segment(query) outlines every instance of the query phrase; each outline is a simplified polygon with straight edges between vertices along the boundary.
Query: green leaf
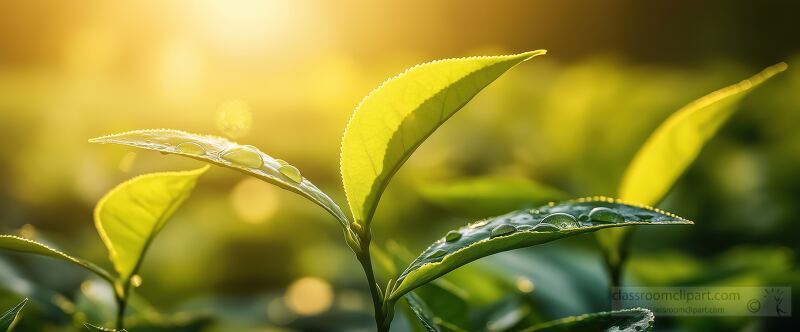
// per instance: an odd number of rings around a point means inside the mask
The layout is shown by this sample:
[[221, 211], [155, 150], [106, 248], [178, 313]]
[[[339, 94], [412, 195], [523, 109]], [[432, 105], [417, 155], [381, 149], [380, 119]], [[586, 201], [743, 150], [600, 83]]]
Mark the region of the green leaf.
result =
[[704, 146], [737, 109], [738, 102], [752, 89], [788, 67], [784, 62], [765, 69], [757, 75], [738, 83], [713, 92], [693, 102], [674, 113], [660, 125], [639, 150], [624, 174], [619, 193], [622, 199], [651, 205], [659, 202], [680, 176], [696, 158]]
[[122, 281], [127, 283], [137, 270], [146, 251], [154, 238], [181, 204], [188, 198], [198, 179], [209, 167], [205, 166], [199, 169], [187, 171], [154, 173], [138, 176], [115, 187], [100, 200], [94, 211], [95, 225], [110, 254], [110, 258]]
[[0, 316], [0, 331], [11, 331], [11, 326], [14, 322], [18, 316], [20, 312], [27, 303], [28, 299], [27, 298], [1, 315]]
[[562, 200], [567, 197], [563, 191], [543, 185], [521, 177], [510, 177], [488, 176], [454, 180], [450, 182], [428, 183], [421, 185], [419, 189], [423, 197], [434, 204], [468, 217], [483, 218], [496, 215], [507, 211], [545, 204], [550, 201]]
[[113, 282], [114, 278], [104, 269], [88, 261], [74, 257], [41, 243], [32, 240], [11, 235], [0, 235], [0, 248], [7, 250], [24, 253], [40, 255], [49, 257], [75, 264], [88, 270], [96, 274], [106, 280]]
[[651, 331], [655, 317], [650, 310], [642, 308], [635, 308], [616, 311], [594, 313], [577, 316], [568, 317], [540, 324], [524, 330], [524, 332], [547, 331], [634, 331], [640, 332]]
[[390, 179], [420, 144], [444, 122], [489, 84], [515, 65], [547, 52], [540, 50], [513, 55], [475, 57], [441, 60], [418, 65], [388, 80], [365, 97], [356, 108], [345, 130], [342, 142], [340, 165], [345, 192], [355, 221], [359, 223], [369, 224], [380, 197]]
[[[757, 86], [777, 74], [787, 69], [786, 63], [780, 63], [765, 69], [751, 78], [713, 92], [685, 106], [673, 114], [660, 125], [642, 146], [635, 156], [625, 172], [619, 190], [620, 199], [642, 204], [655, 205], [667, 194], [677, 180], [698, 156], [702, 149], [738, 108], [738, 102]], [[598, 233], [598, 239], [611, 255], [611, 262], [619, 260], [617, 249], [623, 240], [626, 229], [615, 229]]]
[[692, 222], [664, 211], [645, 206], [635, 206], [614, 199], [603, 197], [592, 197], [544, 206], [537, 209], [515, 211], [501, 216], [474, 223], [451, 232], [430, 246], [417, 258], [411, 263], [399, 277], [389, 299], [395, 300], [404, 294], [445, 274], [463, 265], [483, 257], [501, 252], [540, 244], [571, 236], [607, 228], [640, 225], [692, 224]]
[[224, 138], [208, 135], [199, 135], [171, 129], [157, 129], [155, 130], [139, 130], [99, 137], [89, 140], [90, 142], [119, 144], [156, 151], [167, 154], [173, 154], [185, 156], [242, 172], [278, 186], [284, 189], [297, 193], [322, 207], [331, 214], [344, 226], [349, 223], [348, 218], [334, 201], [307, 179], [301, 176], [300, 172], [294, 167], [282, 160], [274, 158], [252, 146], [246, 145], [240, 145]]
[[107, 328], [93, 325], [88, 323], [84, 323], [84, 326], [89, 330], [93, 331], [110, 332], [127, 332], [127, 330], [123, 329], [122, 330], [118, 330], [111, 328]]
[[442, 332], [437, 325], [433, 314], [427, 306], [423, 301], [423, 300], [413, 293], [409, 293], [404, 296], [407, 302], [412, 311], [416, 316], [427, 332]]

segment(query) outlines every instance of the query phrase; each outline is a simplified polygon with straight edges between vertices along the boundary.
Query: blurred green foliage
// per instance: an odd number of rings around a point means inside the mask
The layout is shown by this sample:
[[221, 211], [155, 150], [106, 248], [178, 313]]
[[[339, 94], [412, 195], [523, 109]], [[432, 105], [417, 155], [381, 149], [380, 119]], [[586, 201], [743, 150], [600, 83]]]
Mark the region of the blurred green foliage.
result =
[[[247, 133], [237, 132], [237, 142], [256, 145], [293, 163], [326, 192], [341, 193], [336, 166], [341, 133], [354, 106], [378, 83], [410, 65], [436, 58], [547, 47], [551, 54], [506, 74], [433, 135], [396, 175], [376, 213], [375, 244], [391, 248], [390, 239], [408, 246], [405, 265], [429, 243], [471, 219], [426, 201], [420, 193], [427, 184], [481, 176], [526, 178], [574, 196], [615, 193], [625, 167], [646, 137], [672, 112], [700, 96], [754, 73], [766, 65], [785, 60], [791, 69], [743, 99], [742, 107], [700, 155], [660, 207], [697, 222], [691, 230], [662, 228], [637, 230], [626, 280], [641, 285], [759, 285], [800, 287], [796, 215], [800, 215], [800, 112], [800, 47], [791, 34], [797, 11], [768, 2], [753, 4], [616, 2], [612, 4], [514, 4], [504, 0], [493, 14], [474, 4], [453, 6], [416, 2], [386, 5], [299, 7], [276, 14], [290, 30], [241, 40], [213, 33], [232, 24], [194, 25], [199, 13], [154, 5], [108, 4], [49, 4], [30, 1], [0, 4], [0, 142], [0, 233], [22, 234], [111, 268], [91, 222], [92, 208], [102, 194], [124, 179], [147, 172], [196, 168], [200, 162], [124, 149], [105, 149], [85, 143], [91, 137], [139, 128], [171, 128], [228, 135], [233, 127], [220, 121], [220, 113], [242, 103], [252, 117]], [[146, 322], [204, 326], [203, 331], [371, 330], [370, 302], [358, 266], [325, 214], [302, 199], [218, 168], [212, 168], [150, 249], [132, 310]], [[594, 238], [587, 236], [489, 257], [448, 274], [446, 286], [419, 291], [437, 293], [455, 284], [460, 302], [442, 317], [460, 317], [460, 303], [476, 308], [471, 324], [509, 308], [525, 308], [530, 323], [609, 309], [608, 280]], [[9, 308], [30, 297], [17, 331], [60, 331], [113, 316], [113, 293], [76, 267], [34, 257], [2, 253], [0, 257], [0, 308]], [[745, 329], [791, 329], [796, 322], [776, 319], [683, 317], [656, 319], [656, 330]], [[330, 284], [310, 296], [296, 283], [305, 277]], [[310, 315], [303, 304], [321, 300], [328, 306]], [[410, 326], [398, 314], [397, 331]], [[221, 47], [216, 40], [242, 42]]]

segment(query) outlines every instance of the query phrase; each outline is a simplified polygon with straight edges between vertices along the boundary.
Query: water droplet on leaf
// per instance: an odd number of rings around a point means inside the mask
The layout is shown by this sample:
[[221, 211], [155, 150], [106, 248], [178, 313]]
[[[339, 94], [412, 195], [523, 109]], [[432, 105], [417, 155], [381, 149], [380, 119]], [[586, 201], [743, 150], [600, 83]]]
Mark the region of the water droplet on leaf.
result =
[[618, 213], [608, 208], [602, 207], [596, 207], [589, 212], [589, 217], [592, 221], [604, 223], [619, 223], [624, 221], [624, 218]]
[[200, 144], [192, 142], [185, 142], [178, 144], [176, 147], [178, 151], [185, 154], [196, 155], [201, 155], [205, 154], [205, 150]]
[[492, 229], [491, 234], [491, 238], [510, 234], [515, 232], [518, 229], [514, 226], [509, 224], [502, 224]]
[[561, 229], [560, 228], [554, 225], [547, 223], [540, 223], [534, 227], [534, 230], [539, 231], [544, 231], [548, 232], [553, 231], [558, 231]]
[[289, 178], [293, 181], [297, 183], [303, 182], [302, 181], [302, 176], [300, 172], [296, 167], [289, 165], [282, 165], [284, 166], [280, 166], [278, 170], [285, 176]]
[[576, 219], [571, 215], [564, 213], [553, 213], [544, 218], [540, 223], [545, 223], [553, 225], [561, 229], [577, 228], [579, 226]]
[[259, 168], [263, 165], [263, 161], [260, 155], [255, 148], [248, 146], [239, 146], [226, 150], [221, 154], [221, 158], [237, 165], [240, 166], [252, 168]]
[[639, 218], [644, 220], [648, 220], [654, 217], [652, 216], [654, 215], [646, 214], [636, 214], [635, 216]]
[[530, 225], [519, 225], [518, 227], [517, 225], [517, 230], [520, 231], [528, 231], [534, 229], [534, 226]]
[[462, 236], [462, 235], [460, 232], [456, 231], [451, 231], [447, 233], [445, 238], [446, 242], [454, 242], [459, 240]]
[[428, 258], [438, 258], [443, 256], [448, 252], [443, 249], [439, 249], [428, 255]]
[[579, 221], [582, 222], [586, 222], [590, 221], [590, 219], [588, 215], [586, 214], [581, 214], [578, 218]]

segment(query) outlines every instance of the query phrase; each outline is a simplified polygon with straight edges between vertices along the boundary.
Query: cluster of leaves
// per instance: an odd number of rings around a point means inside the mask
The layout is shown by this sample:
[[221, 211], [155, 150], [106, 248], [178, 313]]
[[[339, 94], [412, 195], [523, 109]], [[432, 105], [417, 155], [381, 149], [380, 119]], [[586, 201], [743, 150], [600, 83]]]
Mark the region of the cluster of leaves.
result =
[[[607, 252], [612, 270], [618, 270], [625, 255], [620, 254], [626, 228], [631, 226], [692, 224], [688, 220], [649, 206], [656, 204], [735, 109], [735, 104], [748, 90], [786, 68], [784, 64], [769, 68], [755, 77], [702, 98], [674, 114], [644, 145], [627, 172], [619, 193], [625, 201], [597, 196], [513, 211], [450, 231], [426, 249], [401, 271], [395, 268], [385, 285], [377, 283], [372, 264], [371, 226], [380, 198], [392, 177], [425, 139], [483, 89], [515, 65], [546, 53], [541, 50], [513, 55], [462, 58], [436, 61], [416, 66], [385, 82], [366, 97], [356, 108], [344, 132], [341, 149], [340, 169], [351, 218], [330, 197], [302, 175], [296, 167], [248, 145], [240, 145], [220, 137], [193, 134], [171, 129], [139, 130], [95, 138], [92, 142], [118, 144], [184, 156], [239, 171], [301, 195], [329, 212], [341, 226], [346, 242], [362, 265], [371, 291], [378, 330], [387, 331], [394, 317], [396, 304], [401, 300], [427, 331], [458, 330], [462, 328], [438, 317], [428, 306], [421, 287], [444, 284], [442, 277], [465, 264], [493, 254], [596, 231]], [[153, 174], [134, 179], [117, 187], [98, 203], [94, 222], [109, 251], [117, 276], [113, 276], [98, 266], [29, 240], [11, 236], [3, 236], [0, 247], [58, 258], [87, 268], [112, 284], [120, 307], [117, 329], [122, 329], [124, 308], [130, 293], [130, 286], [137, 284], [136, 272], [151, 241], [191, 190], [204, 168], [195, 171]], [[525, 327], [526, 331], [592, 329], [650, 329], [654, 316], [644, 308], [627, 311], [595, 313]], [[496, 193], [505, 193], [501, 201], [541, 199], [525, 193], [526, 182], [507, 182], [499, 189], [473, 182], [480, 189], [476, 193], [497, 197]], [[441, 197], [460, 190], [434, 190], [432, 196]], [[553, 190], [546, 195], [562, 197], [563, 193]], [[653, 170], [664, 176], [652, 178]]]
[[139, 176], [116, 186], [100, 200], [95, 209], [94, 218], [96, 228], [109, 253], [109, 258], [116, 271], [116, 275], [89, 261], [65, 253], [40, 242], [12, 235], [0, 235], [0, 248], [8, 250], [50, 257], [77, 265], [95, 274], [109, 283], [113, 290], [118, 305], [117, 328], [122, 330], [124, 323], [124, 312], [130, 296], [131, 287], [138, 287], [141, 283], [141, 277], [136, 274], [148, 248], [156, 236], [160, 232], [177, 209], [189, 196], [199, 177], [207, 170], [207, 166], [199, 169], [188, 171], [155, 173]]

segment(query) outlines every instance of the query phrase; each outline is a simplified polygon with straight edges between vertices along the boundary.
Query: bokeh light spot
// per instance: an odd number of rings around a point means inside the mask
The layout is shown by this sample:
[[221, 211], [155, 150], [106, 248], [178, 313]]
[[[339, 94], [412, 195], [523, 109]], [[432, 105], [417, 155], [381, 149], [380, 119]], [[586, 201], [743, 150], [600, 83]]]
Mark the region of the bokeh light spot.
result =
[[331, 307], [333, 300], [333, 291], [329, 283], [322, 279], [314, 277], [304, 277], [293, 282], [288, 288], [285, 299], [287, 307], [294, 312], [300, 315], [313, 315], [321, 313], [327, 310]]
[[533, 282], [529, 279], [525, 277], [517, 277], [515, 283], [516, 287], [520, 292], [525, 293], [530, 293], [534, 290], [534, 286]]
[[274, 215], [278, 208], [280, 202], [277, 194], [272, 186], [260, 180], [253, 178], [246, 178], [235, 185], [230, 194], [230, 204], [236, 215], [245, 222], [256, 224], [262, 223]]
[[252, 114], [250, 106], [245, 102], [241, 100], [231, 100], [223, 103], [217, 110], [217, 127], [227, 136], [233, 138], [239, 138], [248, 134], [252, 123]]

